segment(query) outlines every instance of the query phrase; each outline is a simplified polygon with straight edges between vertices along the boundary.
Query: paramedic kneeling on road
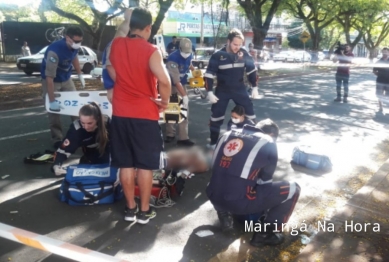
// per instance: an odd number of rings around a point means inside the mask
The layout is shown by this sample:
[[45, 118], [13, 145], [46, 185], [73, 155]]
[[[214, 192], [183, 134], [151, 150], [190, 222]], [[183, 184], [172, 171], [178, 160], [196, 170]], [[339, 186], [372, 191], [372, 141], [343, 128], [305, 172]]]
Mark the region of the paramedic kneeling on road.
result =
[[53, 168], [56, 175], [66, 174], [66, 170], [62, 168], [63, 162], [81, 146], [84, 154], [80, 160], [80, 164], [100, 164], [109, 163], [110, 159], [109, 150], [109, 145], [108, 132], [110, 121], [108, 117], [103, 116], [99, 107], [95, 102], [90, 102], [92, 103], [83, 106], [79, 112], [79, 120], [75, 120], [71, 125], [63, 142], [56, 152]]
[[208, 197], [216, 210], [223, 230], [227, 230], [233, 228], [232, 214], [243, 215], [263, 213], [260, 219], [261, 228], [260, 232], [255, 232], [250, 242], [253, 246], [280, 244], [283, 240], [283, 234], [273, 232], [281, 229], [282, 223], [287, 223], [300, 194], [300, 187], [294, 182], [273, 182], [273, 176], [278, 160], [276, 141], [279, 131], [278, 126], [269, 119], [258, 122], [255, 127], [246, 125], [241, 129], [227, 132], [219, 139], [214, 153], [212, 166], [213, 170], [211, 179], [206, 191]]
[[[244, 107], [247, 118], [251, 120], [255, 120], [255, 115], [252, 102], [248, 95], [244, 81], [244, 73], [246, 68], [247, 78], [253, 89], [252, 94], [253, 98], [258, 97], [257, 76], [257, 71], [253, 59], [242, 46], [244, 39], [243, 34], [237, 29], [232, 29], [227, 37], [227, 45], [216, 53], [214, 53], [210, 59], [206, 72], [204, 76], [208, 93], [208, 99], [213, 104], [211, 108], [212, 113], [210, 121], [210, 147], [214, 147], [218, 139], [221, 126], [225, 117], [225, 113], [230, 99], [234, 101], [236, 105], [240, 105]], [[215, 76], [217, 79], [217, 87], [213, 95], [213, 83]]]

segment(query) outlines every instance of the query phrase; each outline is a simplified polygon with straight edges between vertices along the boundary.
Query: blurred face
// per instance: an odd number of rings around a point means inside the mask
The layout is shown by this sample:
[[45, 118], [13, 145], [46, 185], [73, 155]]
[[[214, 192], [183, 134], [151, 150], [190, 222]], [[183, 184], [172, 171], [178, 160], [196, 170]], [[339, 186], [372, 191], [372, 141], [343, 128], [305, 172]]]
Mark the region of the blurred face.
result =
[[83, 128], [88, 132], [94, 132], [97, 127], [97, 120], [92, 116], [88, 116], [80, 115], [80, 121]]
[[227, 40], [227, 44], [229, 47], [230, 52], [235, 53], [237, 53], [239, 51], [243, 44], [243, 40], [241, 39], [242, 38], [234, 37], [232, 41]]
[[348, 45], [347, 44], [345, 48], [346, 52], [349, 52], [351, 49], [352, 48]]
[[234, 112], [231, 112], [231, 118], [232, 122], [236, 124], [239, 123], [243, 122], [244, 120], [244, 115], [241, 116]]
[[249, 47], [250, 50], [253, 49], [253, 45], [250, 44]]
[[172, 42], [175, 43], [176, 43], [177, 39], [175, 38], [174, 37]]

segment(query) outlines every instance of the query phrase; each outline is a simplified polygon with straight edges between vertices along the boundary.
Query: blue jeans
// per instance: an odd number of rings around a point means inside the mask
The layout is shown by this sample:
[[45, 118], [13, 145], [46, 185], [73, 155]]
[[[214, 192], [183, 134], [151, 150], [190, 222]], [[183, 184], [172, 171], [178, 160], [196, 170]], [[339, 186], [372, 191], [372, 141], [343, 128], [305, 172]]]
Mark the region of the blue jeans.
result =
[[336, 73], [335, 77], [336, 81], [336, 86], [337, 96], [340, 97], [341, 95], [341, 89], [342, 83], [343, 81], [344, 93], [344, 97], [346, 97], [348, 96], [349, 86], [349, 74], [342, 74]]

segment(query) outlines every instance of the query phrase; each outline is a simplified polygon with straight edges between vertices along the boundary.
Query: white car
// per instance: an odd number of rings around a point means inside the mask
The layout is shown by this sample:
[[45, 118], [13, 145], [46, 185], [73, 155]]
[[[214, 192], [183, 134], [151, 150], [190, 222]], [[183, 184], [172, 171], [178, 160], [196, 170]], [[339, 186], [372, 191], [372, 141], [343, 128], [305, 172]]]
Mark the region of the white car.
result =
[[288, 63], [289, 62], [310, 62], [311, 60], [311, 56], [308, 52], [304, 51], [297, 51], [287, 58]]
[[287, 62], [288, 58], [292, 56], [293, 54], [293, 52], [289, 51], [281, 51], [281, 52], [273, 56], [273, 61], [275, 62], [279, 61], [283, 62]]
[[[35, 72], [41, 72], [41, 66], [44, 55], [46, 50], [48, 46], [46, 46], [36, 54], [30, 56], [22, 57], [17, 59], [17, 65], [18, 69], [23, 70], [27, 75], [31, 75]], [[80, 64], [81, 69], [83, 73], [88, 74], [95, 68], [98, 63], [98, 59], [96, 54], [91, 48], [82, 45], [78, 52], [78, 57]]]

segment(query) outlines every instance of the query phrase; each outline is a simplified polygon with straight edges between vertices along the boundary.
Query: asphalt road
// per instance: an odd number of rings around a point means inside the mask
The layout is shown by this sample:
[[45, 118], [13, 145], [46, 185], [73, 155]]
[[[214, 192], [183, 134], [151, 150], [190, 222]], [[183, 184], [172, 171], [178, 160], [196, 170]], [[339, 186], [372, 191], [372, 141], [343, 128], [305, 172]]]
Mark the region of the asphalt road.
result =
[[[57, 194], [61, 179], [54, 177], [47, 166], [23, 165], [23, 157], [50, 148], [47, 118], [43, 107], [0, 112], [0, 177], [10, 175], [0, 181], [0, 222], [95, 250], [130, 261], [243, 261], [278, 261], [282, 250], [278, 248], [251, 248], [247, 243], [252, 235], [238, 230], [228, 235], [220, 232], [216, 215], [204, 192], [210, 174], [199, 174], [187, 182], [184, 195], [176, 200], [174, 207], [158, 209], [157, 217], [147, 225], [131, 224], [123, 220], [124, 201], [111, 205], [72, 207], [58, 201]], [[278, 141], [279, 165], [275, 174], [275, 180], [293, 180], [300, 184], [302, 192], [291, 221], [311, 220], [318, 216], [330, 217], [334, 209], [339, 208], [355, 191], [350, 181], [363, 182], [364, 173], [359, 170], [374, 171], [378, 169], [379, 148], [387, 137], [389, 117], [376, 114], [375, 79], [370, 70], [361, 69], [351, 74], [349, 104], [332, 102], [335, 95], [335, 81], [333, 72], [326, 72], [310, 75], [265, 81], [260, 84], [262, 98], [253, 101], [258, 119], [270, 117], [280, 126], [280, 136]], [[332, 172], [321, 175], [310, 173], [305, 170], [294, 170], [290, 163], [293, 147], [310, 144], [331, 157], [334, 166]], [[69, 260], [7, 240], [0, 239], [0, 261], [29, 261], [59, 262]], [[190, 138], [200, 145], [205, 147], [209, 133], [207, 124], [211, 105], [193, 94], [190, 98]], [[201, 238], [193, 233], [203, 229], [210, 229], [215, 235]], [[299, 238], [288, 235], [284, 250]], [[63, 117], [65, 127], [71, 123], [68, 117]], [[342, 196], [336, 203], [335, 193]]]

